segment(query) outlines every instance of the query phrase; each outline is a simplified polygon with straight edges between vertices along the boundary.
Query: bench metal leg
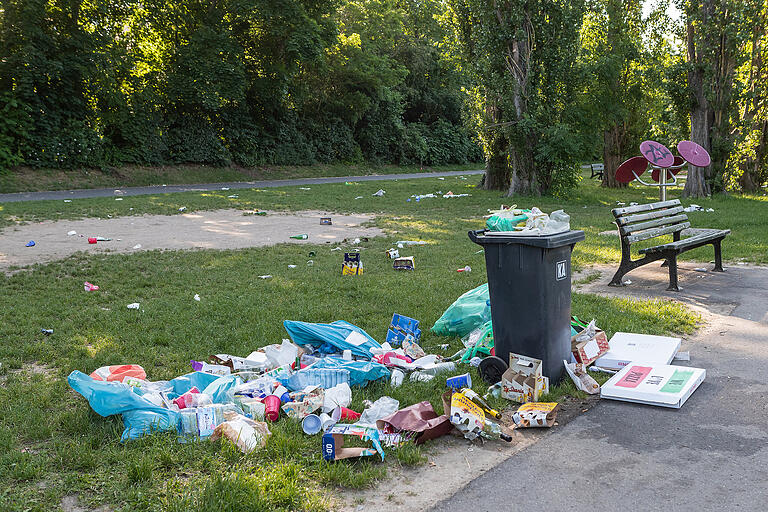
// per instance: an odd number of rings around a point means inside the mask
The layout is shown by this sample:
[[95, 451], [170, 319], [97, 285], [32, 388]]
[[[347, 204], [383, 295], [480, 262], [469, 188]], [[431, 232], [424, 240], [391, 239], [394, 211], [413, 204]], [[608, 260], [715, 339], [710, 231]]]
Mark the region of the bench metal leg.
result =
[[713, 243], [715, 259], [715, 265], [713, 271], [724, 272], [722, 265], [721, 246], [721, 240], [717, 240], [717, 241]]
[[609, 282], [609, 286], [615, 286], [619, 287], [624, 286], [622, 279], [625, 273], [621, 267], [620, 267], [614, 275], [610, 283]]
[[678, 284], [678, 276], [677, 267], [676, 254], [667, 254], [667, 260], [669, 272], [669, 285], [666, 291], [679, 291]]

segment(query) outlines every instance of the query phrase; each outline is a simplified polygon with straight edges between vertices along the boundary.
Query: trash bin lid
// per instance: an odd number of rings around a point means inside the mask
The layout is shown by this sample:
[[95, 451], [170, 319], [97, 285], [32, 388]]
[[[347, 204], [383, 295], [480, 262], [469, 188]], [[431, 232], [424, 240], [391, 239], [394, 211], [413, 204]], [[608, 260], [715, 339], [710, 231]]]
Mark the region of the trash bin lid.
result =
[[480, 230], [478, 231], [468, 231], [469, 238], [474, 242], [480, 245], [509, 244], [517, 244], [549, 249], [560, 247], [567, 245], [572, 245], [585, 239], [585, 235], [583, 231], [579, 230], [572, 230], [550, 235], [529, 236], [511, 235], [498, 234], [490, 235], [486, 235], [487, 230]]

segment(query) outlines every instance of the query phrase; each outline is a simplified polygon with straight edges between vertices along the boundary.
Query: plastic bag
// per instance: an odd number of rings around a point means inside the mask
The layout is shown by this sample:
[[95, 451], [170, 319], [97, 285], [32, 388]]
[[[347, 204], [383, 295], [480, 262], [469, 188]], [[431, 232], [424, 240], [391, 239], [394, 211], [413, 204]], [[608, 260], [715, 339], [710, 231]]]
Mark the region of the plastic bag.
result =
[[559, 233], [569, 231], [570, 229], [570, 216], [568, 215], [561, 209], [553, 212], [549, 216], [549, 220], [542, 229], [541, 234], [546, 235]]
[[271, 345], [264, 347], [264, 351], [268, 359], [274, 368], [275, 367], [289, 365], [294, 362], [298, 354], [298, 347], [285, 338], [280, 345]]
[[504, 210], [493, 215], [486, 220], [486, 229], [493, 231], [515, 231], [519, 223], [527, 221], [528, 216], [524, 210], [512, 209]]
[[464, 336], [476, 328], [491, 320], [491, 313], [488, 287], [486, 283], [461, 295], [443, 314], [435, 323], [431, 329], [434, 334], [445, 336]]
[[356, 423], [360, 425], [375, 426], [377, 421], [393, 414], [399, 409], [399, 401], [387, 396], [383, 396], [370, 405], [369, 407], [365, 409], [360, 418]]
[[226, 438], [233, 442], [242, 453], [249, 453], [258, 447], [264, 447], [266, 443], [266, 438], [271, 434], [266, 423], [253, 420], [238, 414], [217, 426], [209, 439], [213, 442], [221, 437]]
[[322, 408], [322, 412], [329, 413], [338, 407], [348, 407], [351, 401], [351, 390], [348, 384], [343, 384], [343, 383], [325, 390], [325, 393]]
[[349, 349], [354, 355], [370, 359], [372, 355], [370, 349], [381, 348], [380, 344], [373, 338], [360, 328], [344, 321], [336, 321], [329, 324], [314, 323], [286, 320], [284, 326], [294, 342], [299, 345], [311, 345], [319, 347], [325, 344], [330, 344], [338, 353]]

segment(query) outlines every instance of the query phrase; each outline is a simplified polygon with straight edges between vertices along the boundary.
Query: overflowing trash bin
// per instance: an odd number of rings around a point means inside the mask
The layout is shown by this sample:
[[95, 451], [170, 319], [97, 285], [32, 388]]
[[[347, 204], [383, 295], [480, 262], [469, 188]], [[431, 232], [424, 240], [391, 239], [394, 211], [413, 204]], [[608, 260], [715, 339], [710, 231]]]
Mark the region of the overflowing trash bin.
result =
[[524, 354], [542, 360], [542, 372], [553, 384], [559, 381], [564, 371], [563, 360], [570, 360], [571, 345], [571, 253], [576, 243], [585, 239], [584, 231], [572, 230], [550, 235], [523, 236], [510, 232], [481, 231], [469, 231], [469, 238], [484, 248], [486, 263], [495, 349], [495, 355], [506, 362], [510, 353]]

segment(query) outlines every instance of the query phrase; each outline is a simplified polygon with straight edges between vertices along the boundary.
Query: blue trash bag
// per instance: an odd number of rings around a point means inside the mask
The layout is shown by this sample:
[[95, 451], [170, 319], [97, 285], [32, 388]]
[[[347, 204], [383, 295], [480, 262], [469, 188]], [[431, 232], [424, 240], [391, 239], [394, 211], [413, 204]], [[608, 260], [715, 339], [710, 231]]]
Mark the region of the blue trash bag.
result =
[[431, 330], [434, 334], [444, 336], [464, 336], [476, 328], [491, 320], [491, 314], [488, 284], [486, 283], [461, 295], [443, 314], [435, 323]]
[[[138, 438], [152, 432], [167, 430], [176, 430], [179, 420], [179, 413], [153, 404], [141, 396], [138, 389], [121, 383], [96, 380], [79, 371], [73, 371], [68, 377], [68, 383], [73, 389], [87, 399], [93, 410], [104, 417], [115, 414], [122, 414], [125, 428], [120, 441]], [[182, 394], [194, 387], [211, 395], [213, 403], [225, 403], [231, 401], [231, 391], [239, 382], [238, 376], [217, 376], [197, 371], [171, 380], [175, 393]]]
[[319, 347], [327, 343], [335, 347], [339, 353], [347, 349], [351, 350], [352, 354], [370, 359], [372, 355], [370, 351], [374, 348], [382, 348], [379, 343], [359, 327], [344, 321], [335, 321], [330, 324], [314, 323], [286, 320], [283, 325], [295, 344], [302, 345], [311, 345]]
[[350, 386], [366, 386], [369, 382], [384, 378], [390, 378], [390, 371], [385, 365], [372, 361], [348, 361], [340, 358], [327, 356], [327, 357], [321, 358], [312, 364], [311, 368], [336, 368], [348, 370], [350, 373]]

